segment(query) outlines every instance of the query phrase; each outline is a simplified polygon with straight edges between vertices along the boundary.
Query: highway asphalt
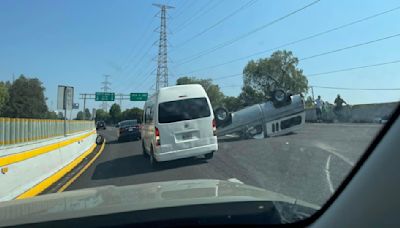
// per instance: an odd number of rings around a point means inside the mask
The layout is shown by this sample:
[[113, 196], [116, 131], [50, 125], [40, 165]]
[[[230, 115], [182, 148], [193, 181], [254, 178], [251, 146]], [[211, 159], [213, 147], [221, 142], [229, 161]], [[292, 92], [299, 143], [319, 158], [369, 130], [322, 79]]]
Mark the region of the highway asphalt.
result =
[[313, 204], [322, 205], [331, 195], [352, 168], [382, 126], [377, 124], [306, 124], [304, 128], [290, 135], [261, 139], [219, 142], [219, 150], [211, 160], [206, 160], [202, 158], [189, 158], [163, 163], [157, 170], [151, 167], [148, 159], [143, 156], [140, 141], [122, 142], [117, 142], [116, 129], [111, 127], [98, 132], [106, 138], [107, 143], [103, 152], [98, 158], [66, 191], [108, 185], [122, 186], [159, 181], [193, 179], [218, 179], [225, 180], [234, 178], [244, 183], [284, 194]]

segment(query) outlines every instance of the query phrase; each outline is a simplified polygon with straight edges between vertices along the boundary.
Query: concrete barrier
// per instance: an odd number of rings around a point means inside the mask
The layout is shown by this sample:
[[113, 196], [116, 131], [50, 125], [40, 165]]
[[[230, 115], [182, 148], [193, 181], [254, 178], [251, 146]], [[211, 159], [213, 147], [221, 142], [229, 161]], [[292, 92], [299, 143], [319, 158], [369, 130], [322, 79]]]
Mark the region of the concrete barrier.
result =
[[[376, 122], [380, 119], [385, 118], [390, 116], [394, 110], [399, 104], [399, 102], [392, 102], [390, 103], [366, 104], [355, 105], [351, 106], [344, 106], [342, 110], [340, 120], [338, 120], [337, 116], [334, 114], [332, 105], [328, 106], [324, 111], [322, 117], [325, 122], [330, 122], [335, 121], [346, 122], [365, 123], [369, 123]], [[307, 108], [306, 111], [306, 122], [316, 122], [317, 118], [315, 108]]]
[[95, 147], [95, 140], [97, 135], [95, 129], [92, 129], [72, 134], [68, 136], [55, 137], [44, 140], [29, 143], [12, 145], [0, 147], [0, 167], [1, 171], [0, 176], [0, 201], [28, 198], [37, 195], [54, 183], [71, 170], [84, 159], [87, 155], [91, 153]]

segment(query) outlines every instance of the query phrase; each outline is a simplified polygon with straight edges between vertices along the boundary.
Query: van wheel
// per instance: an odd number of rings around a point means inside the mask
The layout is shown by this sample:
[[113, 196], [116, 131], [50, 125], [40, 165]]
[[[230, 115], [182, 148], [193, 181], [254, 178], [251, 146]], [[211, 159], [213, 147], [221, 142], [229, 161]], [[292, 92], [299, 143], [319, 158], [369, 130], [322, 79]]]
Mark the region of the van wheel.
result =
[[211, 152], [207, 154], [204, 155], [205, 159], [209, 159], [213, 158], [214, 152], [215, 151]]
[[150, 163], [153, 168], [157, 168], [159, 166], [159, 162], [155, 159], [153, 149], [151, 146], [150, 155]]
[[149, 156], [147, 152], [146, 151], [144, 144], [144, 141], [142, 141], [142, 153], [144, 157], [148, 157]]

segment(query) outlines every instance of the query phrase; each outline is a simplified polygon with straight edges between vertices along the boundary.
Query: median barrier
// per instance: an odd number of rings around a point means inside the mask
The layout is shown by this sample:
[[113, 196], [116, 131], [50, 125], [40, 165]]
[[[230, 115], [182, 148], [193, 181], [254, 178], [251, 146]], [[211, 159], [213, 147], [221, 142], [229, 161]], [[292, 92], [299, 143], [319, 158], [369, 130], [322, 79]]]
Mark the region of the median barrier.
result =
[[[96, 145], [96, 132], [93, 121], [71, 122], [68, 128], [68, 136], [63, 136], [63, 129], [59, 130], [59, 125], [51, 123], [59, 123], [45, 120], [36, 121], [20, 120], [12, 120], [5, 118], [1, 118], [3, 121], [0, 130], [7, 129], [7, 136], [2, 130], [1, 139], [9, 139], [7, 143], [3, 143], [0, 147], [0, 167], [1, 171], [0, 176], [0, 201], [28, 198], [39, 194], [71, 170], [93, 151]], [[10, 126], [14, 129], [13, 131]]]

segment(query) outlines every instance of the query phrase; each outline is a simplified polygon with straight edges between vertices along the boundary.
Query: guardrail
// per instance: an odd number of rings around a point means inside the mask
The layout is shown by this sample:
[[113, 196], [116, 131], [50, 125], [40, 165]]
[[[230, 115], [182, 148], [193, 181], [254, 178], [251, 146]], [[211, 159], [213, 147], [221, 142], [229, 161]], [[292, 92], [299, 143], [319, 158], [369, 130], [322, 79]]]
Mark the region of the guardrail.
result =
[[[46, 139], [50, 138], [64, 135], [64, 120], [31, 119], [15, 118], [0, 118], [0, 147], [2, 146], [29, 142]], [[70, 134], [82, 131], [94, 129], [95, 125], [93, 121], [71, 120], [67, 120], [66, 129], [67, 134]]]

